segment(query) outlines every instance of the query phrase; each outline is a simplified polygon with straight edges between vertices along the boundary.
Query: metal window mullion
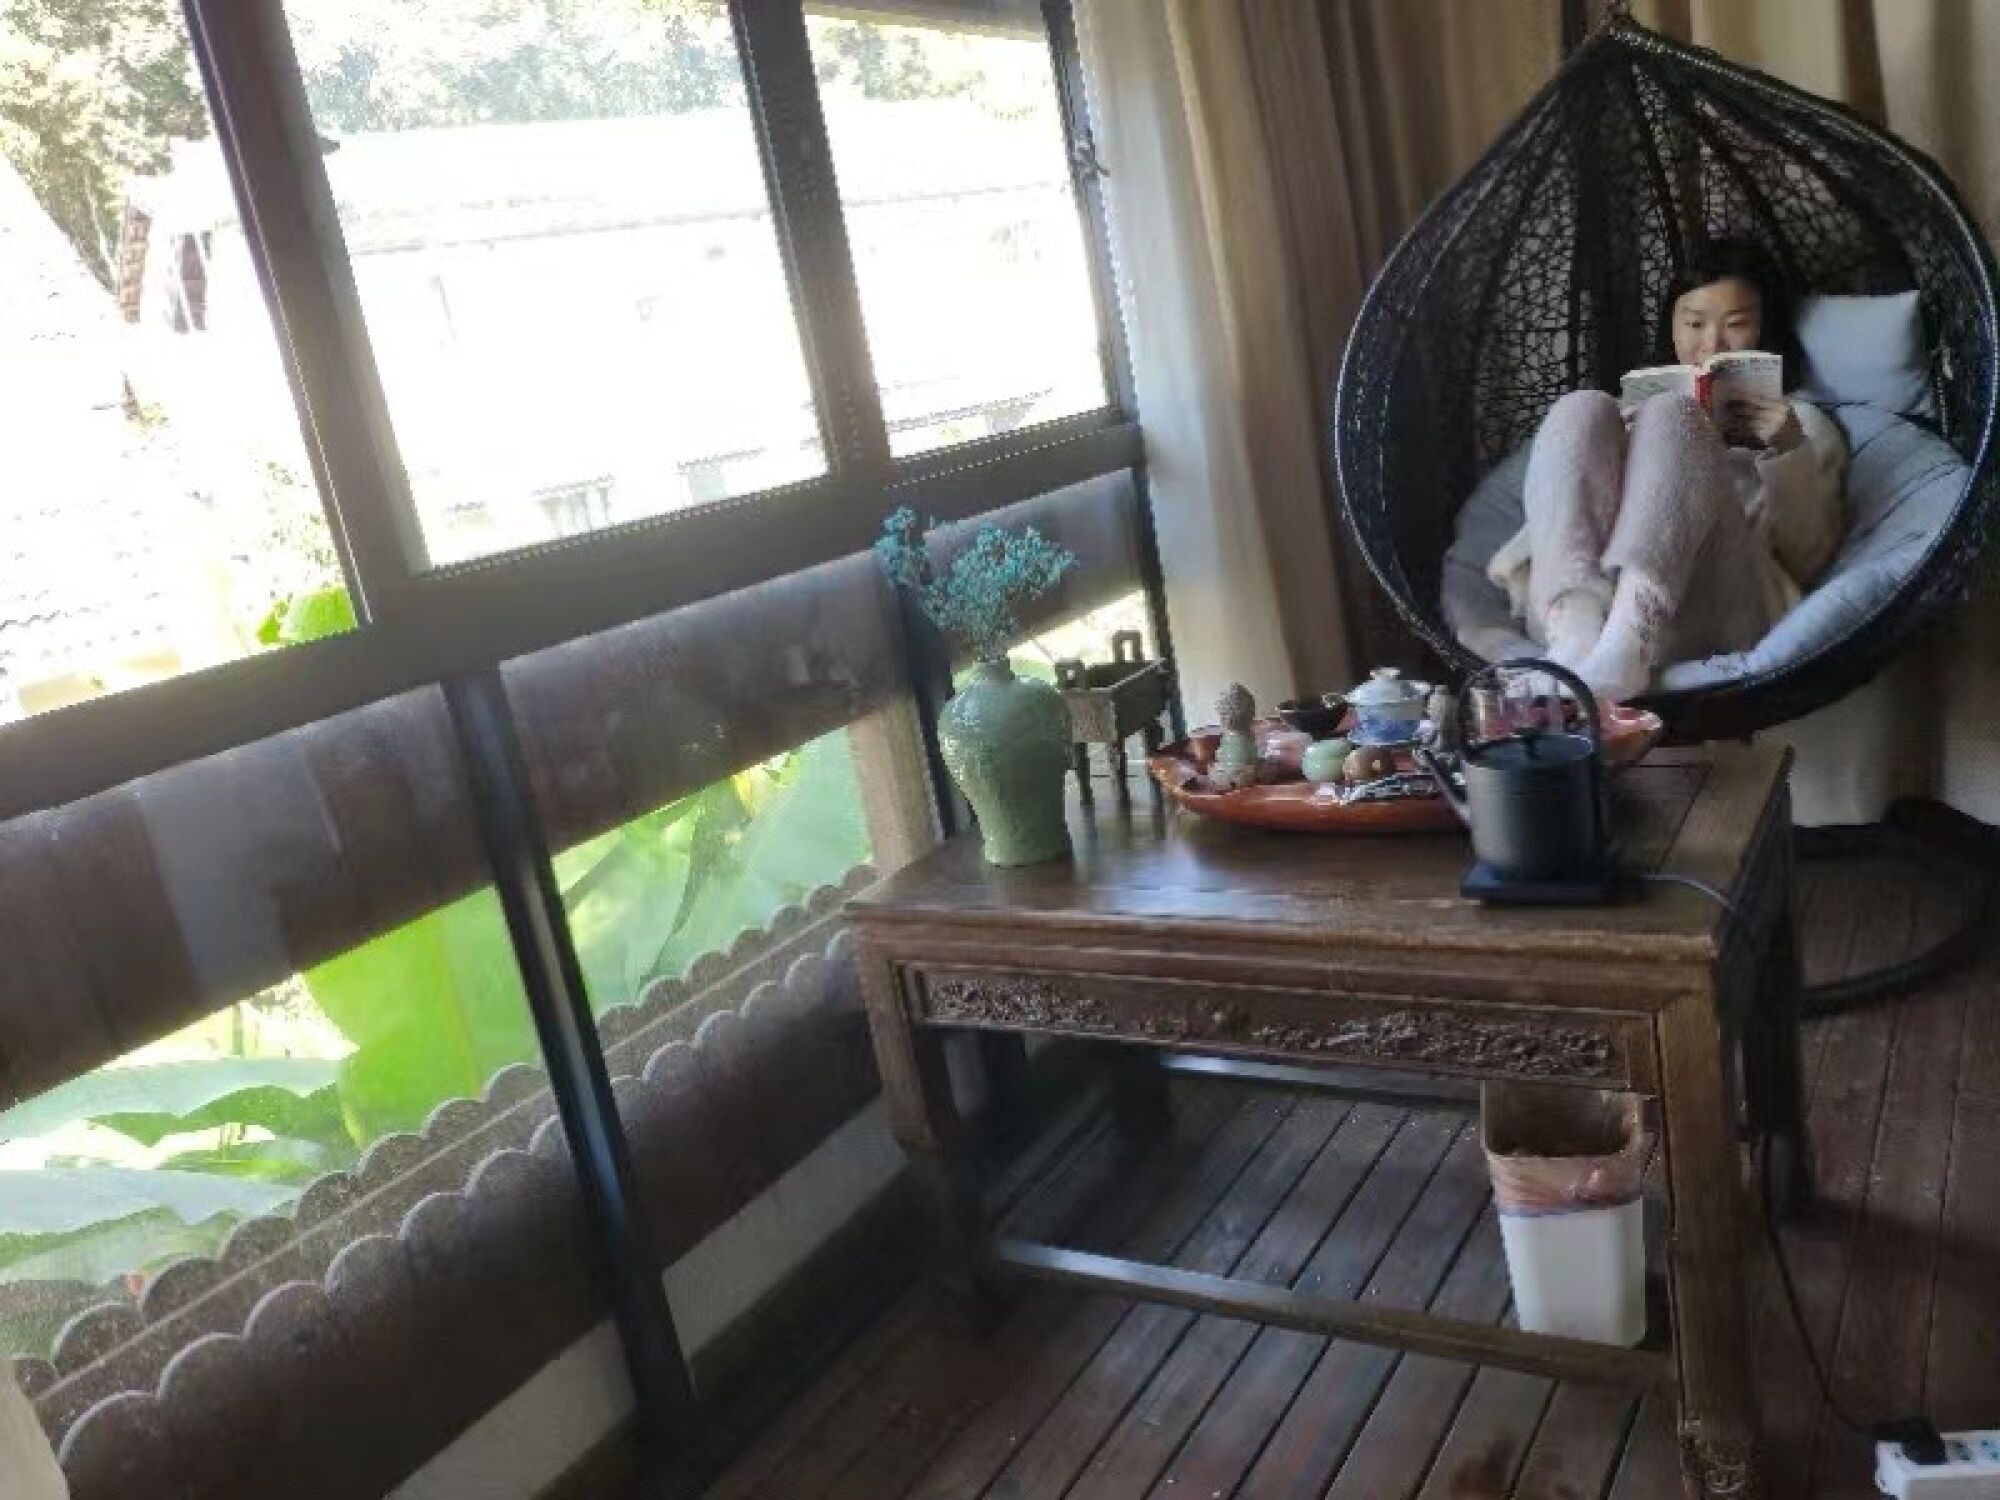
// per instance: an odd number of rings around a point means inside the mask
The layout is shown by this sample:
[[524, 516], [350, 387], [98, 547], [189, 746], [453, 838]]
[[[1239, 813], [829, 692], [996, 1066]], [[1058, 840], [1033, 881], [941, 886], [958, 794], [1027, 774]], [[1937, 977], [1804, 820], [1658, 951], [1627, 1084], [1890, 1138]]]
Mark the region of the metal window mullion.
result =
[[887, 476], [891, 461], [886, 422], [867, 337], [858, 284], [801, 0], [731, 0], [730, 8], [784, 267], [819, 417], [829, 470], [838, 475]]
[[392, 613], [410, 579], [427, 565], [424, 542], [400, 459], [312, 114], [280, 0], [182, 0], [253, 261], [275, 325], [309, 453], [359, 619], [377, 621]]
[[534, 808], [526, 763], [500, 671], [495, 667], [451, 678], [442, 684], [481, 834], [579, 1184], [599, 1283], [607, 1295], [637, 1402], [638, 1433], [649, 1471], [659, 1474], [698, 1441], [692, 1379], [636, 1202], [635, 1175], [551, 857]]
[[[1071, 0], [1043, 0], [1043, 12], [1058, 86], [1078, 208], [1084, 222], [1086, 255], [1101, 335], [1101, 353], [1117, 407], [1128, 420], [1138, 421], [1138, 404], [1112, 250], [1110, 214], [1104, 187], [1105, 170], [1098, 158], [1091, 124], [1088, 89]], [[1156, 654], [1169, 665], [1169, 719], [1176, 738], [1186, 731], [1177, 670], [1173, 670], [1173, 647], [1151, 493], [1144, 460], [1132, 468], [1138, 501], [1135, 538]]]

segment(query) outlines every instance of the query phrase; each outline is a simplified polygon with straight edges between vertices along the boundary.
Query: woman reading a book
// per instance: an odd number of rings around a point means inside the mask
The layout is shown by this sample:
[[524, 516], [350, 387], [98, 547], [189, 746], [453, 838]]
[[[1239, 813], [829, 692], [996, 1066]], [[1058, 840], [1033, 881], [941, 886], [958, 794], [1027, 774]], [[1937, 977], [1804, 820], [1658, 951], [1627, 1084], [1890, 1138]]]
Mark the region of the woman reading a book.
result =
[[1665, 336], [1683, 367], [1632, 372], [1625, 378], [1622, 401], [1600, 391], [1576, 391], [1554, 404], [1533, 440], [1524, 489], [1525, 526], [1487, 564], [1531, 636], [1602, 695], [1620, 701], [1642, 692], [1662, 664], [1753, 647], [1831, 562], [1842, 536], [1845, 444], [1839, 427], [1814, 405], [1785, 397], [1785, 354], [1791, 342], [1789, 297], [1761, 249], [1748, 241], [1718, 240], [1676, 281], [1668, 302]]

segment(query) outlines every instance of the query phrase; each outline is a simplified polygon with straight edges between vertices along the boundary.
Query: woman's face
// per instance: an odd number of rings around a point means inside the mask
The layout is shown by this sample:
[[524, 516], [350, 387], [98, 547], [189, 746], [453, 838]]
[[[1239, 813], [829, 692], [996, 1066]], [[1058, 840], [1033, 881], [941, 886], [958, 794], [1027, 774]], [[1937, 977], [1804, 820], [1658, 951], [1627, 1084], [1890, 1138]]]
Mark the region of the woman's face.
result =
[[1756, 285], [1744, 278], [1731, 276], [1699, 286], [1682, 295], [1675, 304], [1672, 322], [1672, 335], [1677, 360], [1695, 365], [1720, 352], [1759, 348], [1762, 332], [1762, 297]]

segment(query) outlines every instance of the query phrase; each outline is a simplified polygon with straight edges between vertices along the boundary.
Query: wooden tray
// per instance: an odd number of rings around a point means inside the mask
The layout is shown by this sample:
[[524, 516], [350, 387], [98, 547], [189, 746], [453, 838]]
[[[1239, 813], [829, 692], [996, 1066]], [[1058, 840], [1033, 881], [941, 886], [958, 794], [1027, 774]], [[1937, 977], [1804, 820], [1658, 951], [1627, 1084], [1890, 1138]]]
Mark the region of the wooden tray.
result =
[[[1209, 789], [1205, 774], [1220, 738], [1219, 727], [1205, 726], [1148, 759], [1148, 772], [1172, 800], [1196, 815], [1247, 826], [1288, 831], [1347, 833], [1407, 833], [1457, 830], [1462, 826], [1440, 794], [1340, 805], [1332, 789], [1305, 782], [1298, 767], [1309, 737], [1271, 718], [1254, 724], [1268, 781], [1226, 793]], [[1661, 738], [1664, 727], [1655, 714], [1614, 705], [1604, 712], [1605, 753], [1609, 766], [1616, 771], [1641, 760]], [[1415, 770], [1414, 762], [1399, 753], [1399, 769]]]

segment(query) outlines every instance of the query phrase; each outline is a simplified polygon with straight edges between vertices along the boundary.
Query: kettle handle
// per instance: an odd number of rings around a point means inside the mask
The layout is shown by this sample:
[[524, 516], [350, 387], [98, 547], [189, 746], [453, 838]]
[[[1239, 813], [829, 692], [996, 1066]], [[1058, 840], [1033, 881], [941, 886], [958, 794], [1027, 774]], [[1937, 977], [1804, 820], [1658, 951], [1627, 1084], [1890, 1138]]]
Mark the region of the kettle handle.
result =
[[1459, 697], [1457, 709], [1462, 744], [1470, 745], [1474, 741], [1465, 732], [1465, 706], [1473, 697], [1472, 688], [1488, 678], [1497, 680], [1500, 673], [1510, 670], [1530, 671], [1550, 676], [1561, 682], [1575, 694], [1582, 709], [1595, 758], [1603, 758], [1602, 731], [1597, 700], [1589, 687], [1579, 676], [1556, 662], [1544, 659], [1521, 657], [1490, 664], [1471, 675]]
[[1472, 824], [1467, 794], [1454, 780], [1451, 772], [1446, 769], [1429, 746], [1419, 745], [1413, 751], [1413, 757], [1422, 768], [1429, 773], [1437, 785], [1441, 795], [1462, 824], [1469, 828]]

